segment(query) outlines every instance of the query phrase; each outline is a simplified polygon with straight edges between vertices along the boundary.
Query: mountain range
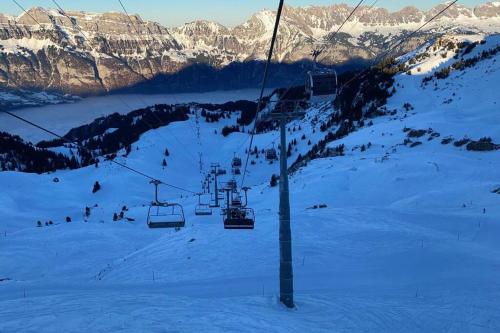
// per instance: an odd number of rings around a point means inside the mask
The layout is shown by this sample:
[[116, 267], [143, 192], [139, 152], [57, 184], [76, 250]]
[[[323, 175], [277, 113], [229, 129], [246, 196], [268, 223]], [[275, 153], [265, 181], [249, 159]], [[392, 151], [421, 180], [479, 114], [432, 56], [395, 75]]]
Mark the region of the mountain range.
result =
[[[259, 61], [265, 58], [275, 18], [275, 11], [261, 10], [239, 26], [226, 27], [218, 23], [200, 20], [178, 27], [168, 28], [157, 23], [143, 20], [140, 16], [113, 12], [105, 13], [92, 13], [39, 8], [32, 8], [17, 17], [0, 14], [0, 88], [51, 91], [85, 96], [106, 93], [141, 85], [147, 92], [149, 86], [143, 82], [156, 82], [154, 90], [193, 91], [252, 87], [259, 82], [261, 74]], [[446, 5], [439, 5], [428, 11], [422, 11], [414, 7], [407, 7], [393, 13], [383, 8], [361, 6], [332, 42], [327, 41], [354, 8], [344, 3], [330, 6], [285, 7], [273, 61], [284, 64], [300, 63], [300, 70], [307, 70], [312, 50], [323, 45], [327, 46], [319, 61], [327, 65], [359, 64], [373, 59], [381, 52], [438, 13]], [[489, 2], [473, 8], [455, 5], [406, 44], [400, 52], [411, 50], [434, 34], [452, 33], [494, 33], [500, 31], [500, 2]], [[297, 67], [287, 66], [276, 81], [297, 77]], [[197, 82], [194, 78], [204, 74], [208, 80]]]

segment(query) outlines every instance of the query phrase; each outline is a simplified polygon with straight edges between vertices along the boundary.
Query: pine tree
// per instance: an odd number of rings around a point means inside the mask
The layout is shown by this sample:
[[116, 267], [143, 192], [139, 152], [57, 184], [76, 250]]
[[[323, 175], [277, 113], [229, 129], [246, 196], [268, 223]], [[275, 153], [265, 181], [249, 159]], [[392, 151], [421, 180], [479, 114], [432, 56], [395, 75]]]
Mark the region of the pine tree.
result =
[[73, 222], [72, 221], [71, 217], [67, 216], [65, 220], [66, 220], [67, 223]]
[[90, 207], [86, 206], [88, 207], [85, 207], [85, 214], [84, 214], [87, 219], [90, 215], [91, 213], [91, 211]]
[[166, 147], [165, 152], [166, 153], [164, 153], [166, 157], [170, 156], [169, 151]]
[[277, 175], [273, 174], [270, 181], [270, 186], [273, 187], [277, 186], [278, 185], [278, 181], [279, 177]]
[[93, 187], [92, 193], [94, 193], [98, 192], [101, 188], [101, 186], [99, 182], [97, 181], [96, 181]]
[[163, 158], [162, 165], [164, 167], [168, 166], [167, 165], [167, 161], [164, 159]]

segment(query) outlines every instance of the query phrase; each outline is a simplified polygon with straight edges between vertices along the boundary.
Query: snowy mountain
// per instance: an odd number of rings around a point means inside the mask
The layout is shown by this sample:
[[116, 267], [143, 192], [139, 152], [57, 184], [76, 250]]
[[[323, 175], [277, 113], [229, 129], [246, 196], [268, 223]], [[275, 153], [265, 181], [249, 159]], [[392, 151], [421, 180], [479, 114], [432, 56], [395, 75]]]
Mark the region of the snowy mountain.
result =
[[[344, 89], [333, 105], [329, 102], [308, 107], [305, 118], [288, 123], [289, 163], [297, 166], [290, 180], [296, 310], [288, 311], [278, 304], [278, 189], [270, 185], [271, 175], [279, 172], [277, 163], [268, 163], [260, 151], [278, 144], [278, 132], [270, 127], [255, 136], [256, 153], [251, 154], [248, 177], [249, 204], [256, 212], [256, 228], [252, 231], [224, 231], [218, 209], [209, 217], [194, 216], [197, 196], [172, 187], [161, 187], [161, 199], [183, 204], [187, 222], [183, 230], [149, 230], [144, 223], [153, 196], [153, 188], [147, 179], [99, 156], [100, 164], [70, 170], [66, 169], [40, 175], [14, 171], [0, 172], [0, 331], [179, 331], [183, 332], [218, 331], [330, 332], [335, 331], [418, 332], [465, 331], [490, 332], [499, 331], [500, 219], [500, 150], [500, 96], [495, 88], [500, 79], [500, 35], [454, 34], [439, 37], [394, 61], [384, 62]], [[223, 127], [237, 125], [242, 113], [214, 103], [180, 103], [176, 106], [190, 107], [188, 119], [145, 131], [130, 145], [119, 150], [115, 160], [184, 189], [199, 191], [202, 178], [198, 161], [201, 152], [204, 173], [213, 161], [228, 169], [234, 154], [244, 157], [250, 135], [244, 131], [221, 136]], [[76, 136], [115, 133], [114, 122], [99, 119], [71, 132]], [[128, 114], [139, 125], [143, 115], [165, 112], [160, 106], [150, 106], [139, 113]], [[46, 112], [45, 125], [56, 130], [58, 115]], [[58, 146], [47, 149], [71, 155], [69, 147]], [[220, 177], [221, 184], [231, 179], [229, 174]], [[65, 106], [70, 111], [84, 101]], [[41, 117], [41, 110], [32, 110], [31, 115]], [[95, 181], [102, 186], [93, 194]], [[216, 122], [206, 112], [219, 116]]]
[[[7, 88], [52, 91], [82, 95], [100, 94], [123, 88], [131, 87], [160, 75], [168, 77], [161, 89], [173, 92], [186, 91], [201, 91], [202, 87], [193, 86], [192, 73], [207, 71], [202, 67], [190, 67], [194, 64], [205, 64], [219, 69], [235, 62], [247, 62], [265, 58], [274, 20], [275, 12], [264, 10], [254, 15], [243, 24], [229, 28], [214, 22], [196, 21], [174, 28], [166, 28], [157, 23], [144, 21], [136, 14], [129, 18], [119, 13], [90, 13], [71, 11], [64, 13], [52, 9], [32, 8], [25, 14], [16, 17], [0, 14], [0, 85]], [[439, 6], [425, 13], [411, 6], [392, 13], [383, 8], [365, 7], [360, 8], [342, 31], [333, 45], [325, 51], [319, 61], [328, 64], [340, 64], [371, 59], [389, 45], [420, 25], [440, 10]], [[285, 7], [274, 60], [289, 63], [310, 58], [311, 50], [320, 43], [342, 23], [352, 9], [348, 4], [331, 6]], [[456, 31], [474, 33], [491, 33], [500, 31], [500, 8], [497, 2], [491, 2], [472, 9], [457, 5], [452, 8], [425, 32], [406, 45], [406, 52], [431, 34]], [[255, 67], [251, 63], [246, 67], [238, 67], [234, 74], [240, 78], [240, 82], [249, 82], [242, 88], [255, 87]], [[216, 83], [224, 89], [235, 88], [227, 84], [225, 78], [217, 78]], [[289, 74], [283, 82], [290, 80], [295, 74]]]

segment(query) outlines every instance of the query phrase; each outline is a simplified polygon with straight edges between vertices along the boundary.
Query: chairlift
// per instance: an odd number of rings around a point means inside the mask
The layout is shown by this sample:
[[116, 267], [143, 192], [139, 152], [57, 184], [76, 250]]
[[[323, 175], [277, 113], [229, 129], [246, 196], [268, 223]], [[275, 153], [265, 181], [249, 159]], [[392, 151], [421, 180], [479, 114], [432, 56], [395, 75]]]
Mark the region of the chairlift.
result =
[[277, 152], [273, 144], [273, 147], [269, 149], [266, 150], [265, 155], [266, 159], [268, 162], [272, 162], [278, 159], [277, 154]]
[[232, 179], [227, 182], [227, 188], [228, 188], [234, 191], [237, 189], [237, 183], [235, 179]]
[[198, 194], [198, 203], [195, 208], [195, 215], [200, 216], [208, 216], [212, 215], [212, 209], [210, 208], [210, 204], [202, 203], [201, 201], [201, 197], [202, 193]]
[[229, 208], [225, 210], [224, 225], [224, 229], [254, 229], [255, 221], [255, 217], [253, 209], [249, 208]]
[[238, 167], [233, 167], [232, 170], [232, 174], [235, 175], [241, 175], [241, 169]]
[[180, 228], [185, 226], [185, 218], [183, 208], [180, 204], [176, 203], [166, 203], [158, 201], [158, 187], [162, 182], [155, 180], [151, 182], [155, 187], [155, 198], [148, 210], [147, 222], [148, 228]]
[[231, 166], [234, 168], [240, 168], [242, 166], [242, 162], [241, 158], [235, 156], [232, 160], [232, 162]]
[[247, 192], [249, 188], [246, 187], [242, 189], [245, 191], [245, 201], [244, 205], [241, 201], [241, 197], [237, 191], [236, 193], [236, 197], [234, 196], [235, 192], [232, 187], [228, 187], [224, 189], [226, 193], [226, 208], [222, 210], [224, 226], [225, 229], [254, 229], [255, 219], [255, 215], [253, 209], [246, 207], [247, 203]]
[[227, 173], [227, 171], [226, 170], [221, 168], [222, 169], [218, 169], [217, 174], [219, 176], [228, 174]]

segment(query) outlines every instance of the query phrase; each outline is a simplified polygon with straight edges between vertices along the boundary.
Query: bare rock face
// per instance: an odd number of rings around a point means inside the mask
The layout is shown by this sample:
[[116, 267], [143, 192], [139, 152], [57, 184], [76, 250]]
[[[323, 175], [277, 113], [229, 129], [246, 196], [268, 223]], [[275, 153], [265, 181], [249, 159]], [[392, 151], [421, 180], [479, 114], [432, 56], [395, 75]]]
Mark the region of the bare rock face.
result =
[[[194, 64], [207, 64], [216, 68], [222, 68], [234, 62], [266, 59], [276, 13], [267, 9], [257, 13], [244, 23], [232, 28], [228, 28], [215, 22], [195, 21], [176, 28], [166, 28], [157, 23], [144, 21], [137, 15], [126, 16], [120, 13], [89, 13], [69, 10], [66, 15], [56, 10], [40, 8], [32, 8], [25, 14], [16, 17], [0, 14], [0, 88], [11, 89], [32, 89], [76, 94], [81, 95], [98, 94], [132, 86], [162, 74], [173, 74]], [[289, 63], [311, 58], [311, 51], [322, 47], [326, 49], [318, 60], [327, 64], [338, 64], [354, 59], [371, 60], [445, 7], [440, 5], [427, 12], [423, 12], [414, 7], [407, 7], [392, 13], [383, 8], [360, 7], [338, 35], [332, 40], [333, 33], [347, 17], [353, 8], [345, 3], [329, 6], [285, 7], [273, 61]], [[450, 31], [457, 27], [480, 32], [485, 26], [488, 33], [500, 30], [500, 2], [491, 2], [471, 9], [456, 4], [439, 20], [431, 26], [428, 34], [417, 36], [399, 51], [409, 50], [430, 35], [437, 32]]]
[[474, 14], [476, 17], [483, 18], [500, 18], [500, 1], [495, 1], [497, 2], [491, 2], [481, 5], [477, 6], [474, 10]]

